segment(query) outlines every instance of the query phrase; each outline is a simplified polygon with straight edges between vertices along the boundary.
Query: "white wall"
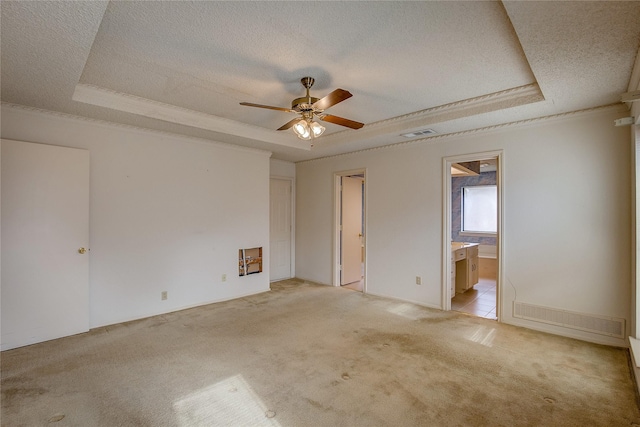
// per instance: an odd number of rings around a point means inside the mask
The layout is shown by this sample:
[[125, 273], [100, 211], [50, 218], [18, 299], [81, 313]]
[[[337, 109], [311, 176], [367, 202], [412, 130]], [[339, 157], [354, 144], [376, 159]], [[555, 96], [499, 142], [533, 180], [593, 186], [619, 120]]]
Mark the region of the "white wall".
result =
[[[333, 214], [333, 173], [344, 170], [367, 168], [367, 288], [370, 293], [405, 300], [432, 307], [441, 307], [442, 277], [442, 157], [503, 149], [504, 165], [504, 282], [502, 286], [502, 321], [593, 341], [625, 345], [623, 340], [517, 319], [512, 316], [511, 307], [514, 300], [542, 306], [592, 314], [625, 318], [628, 329], [630, 321], [631, 275], [629, 131], [612, 126], [622, 111], [616, 107], [492, 131], [369, 151], [296, 164], [297, 198], [296, 269], [298, 277], [326, 284], [332, 282]], [[422, 276], [422, 286], [415, 285], [415, 276]]]
[[[2, 105], [2, 138], [89, 149], [91, 162], [90, 201], [90, 301], [91, 327], [106, 325], [269, 290], [269, 195], [270, 153], [192, 139], [49, 114]], [[238, 278], [238, 249], [263, 246], [263, 273]], [[168, 291], [168, 299], [161, 302], [161, 291]], [[222, 283], [222, 274], [227, 274], [227, 280]]]
[[270, 159], [270, 176], [274, 177], [278, 177], [295, 178], [295, 172], [296, 168], [295, 163], [281, 160], [277, 159]]

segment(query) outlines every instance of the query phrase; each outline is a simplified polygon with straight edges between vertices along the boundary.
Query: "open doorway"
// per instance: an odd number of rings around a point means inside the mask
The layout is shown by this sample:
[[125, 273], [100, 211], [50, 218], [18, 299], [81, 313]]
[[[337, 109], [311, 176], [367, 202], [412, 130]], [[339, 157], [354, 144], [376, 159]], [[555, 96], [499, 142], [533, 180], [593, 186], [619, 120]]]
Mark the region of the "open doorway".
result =
[[443, 264], [445, 273], [443, 282], [443, 308], [467, 313], [475, 316], [498, 320], [500, 315], [500, 251], [502, 239], [502, 180], [501, 176], [502, 164], [502, 152], [491, 152], [444, 158], [444, 201]]
[[366, 266], [365, 234], [366, 224], [366, 216], [365, 201], [366, 187], [365, 170], [358, 170], [338, 173], [335, 176], [335, 236], [334, 285], [362, 292], [366, 290], [365, 278]]

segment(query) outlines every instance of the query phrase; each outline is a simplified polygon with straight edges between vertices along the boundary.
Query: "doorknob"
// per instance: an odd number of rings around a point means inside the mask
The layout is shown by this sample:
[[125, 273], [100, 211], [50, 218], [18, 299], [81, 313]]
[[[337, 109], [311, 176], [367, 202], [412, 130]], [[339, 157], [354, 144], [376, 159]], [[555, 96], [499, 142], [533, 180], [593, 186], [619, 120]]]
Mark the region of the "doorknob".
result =
[[82, 247], [78, 249], [78, 253], [83, 254], [85, 254], [87, 251], [87, 249], [83, 247]]
[[359, 233], [358, 236], [361, 237], [363, 236], [362, 233]]

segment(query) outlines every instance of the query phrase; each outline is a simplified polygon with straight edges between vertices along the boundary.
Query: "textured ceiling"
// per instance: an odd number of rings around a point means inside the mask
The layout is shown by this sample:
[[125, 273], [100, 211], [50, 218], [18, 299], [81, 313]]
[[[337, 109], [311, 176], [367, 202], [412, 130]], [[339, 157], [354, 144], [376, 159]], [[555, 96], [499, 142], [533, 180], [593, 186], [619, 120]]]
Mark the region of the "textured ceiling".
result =
[[[45, 2], [3, 1], [1, 22], [2, 102], [268, 150], [277, 158], [297, 161], [407, 141], [399, 134], [426, 127], [436, 130], [440, 135], [617, 103], [622, 92], [626, 92], [640, 40], [640, 2], [163, 2], [131, 1]], [[365, 127], [356, 131], [325, 122], [327, 130], [309, 150], [309, 144], [296, 138], [291, 131], [274, 130], [295, 117], [292, 113], [240, 106], [240, 101], [289, 107], [292, 99], [305, 94], [299, 79], [308, 75], [317, 79], [310, 95], [320, 98], [338, 87], [351, 91], [353, 97], [329, 109], [329, 113], [365, 123]]]

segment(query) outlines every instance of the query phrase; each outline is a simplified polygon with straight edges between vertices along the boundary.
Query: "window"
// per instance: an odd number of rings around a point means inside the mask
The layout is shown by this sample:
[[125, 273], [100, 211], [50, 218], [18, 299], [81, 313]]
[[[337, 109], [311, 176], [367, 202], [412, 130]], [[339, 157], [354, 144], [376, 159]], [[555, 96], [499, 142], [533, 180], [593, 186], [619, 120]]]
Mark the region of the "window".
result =
[[486, 185], [484, 186], [471, 186], [462, 188], [462, 233], [471, 234], [495, 234], [497, 231], [497, 185]]

